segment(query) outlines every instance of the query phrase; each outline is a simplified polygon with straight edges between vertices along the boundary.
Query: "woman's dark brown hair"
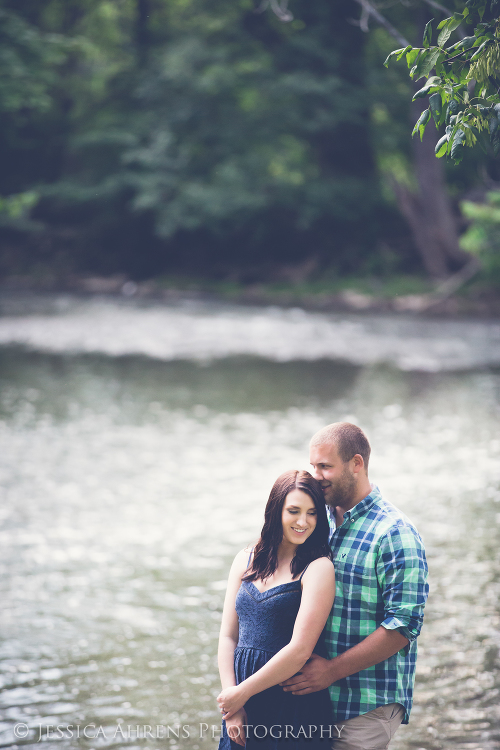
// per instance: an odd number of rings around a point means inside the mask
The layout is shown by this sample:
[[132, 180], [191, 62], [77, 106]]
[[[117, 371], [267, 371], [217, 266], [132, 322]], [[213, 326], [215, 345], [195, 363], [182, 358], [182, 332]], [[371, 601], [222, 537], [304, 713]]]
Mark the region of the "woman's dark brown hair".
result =
[[314, 530], [304, 543], [298, 545], [290, 566], [293, 579], [313, 560], [323, 556], [331, 559], [331, 551], [328, 543], [329, 535], [329, 527], [324, 498], [319, 482], [307, 471], [290, 470], [280, 475], [273, 485], [265, 510], [265, 519], [260, 538], [254, 549], [253, 562], [248, 573], [242, 577], [243, 582], [269, 578], [276, 571], [278, 564], [278, 548], [283, 539], [282, 512], [287, 495], [297, 489], [307, 493], [313, 501], [316, 509], [317, 524]]

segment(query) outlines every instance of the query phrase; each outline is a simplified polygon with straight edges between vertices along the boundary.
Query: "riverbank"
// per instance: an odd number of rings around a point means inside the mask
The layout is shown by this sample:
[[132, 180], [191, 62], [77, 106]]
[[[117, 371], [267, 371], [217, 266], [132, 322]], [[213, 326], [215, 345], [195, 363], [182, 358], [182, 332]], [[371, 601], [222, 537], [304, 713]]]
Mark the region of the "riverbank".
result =
[[173, 302], [185, 299], [223, 301], [239, 304], [262, 306], [296, 307], [323, 312], [383, 312], [450, 317], [478, 317], [483, 318], [500, 317], [500, 288], [492, 286], [483, 280], [473, 280], [454, 293], [449, 293], [444, 284], [441, 288], [420, 277], [406, 276], [383, 278], [346, 278], [296, 283], [289, 282], [252, 284], [181, 277], [163, 277], [142, 281], [134, 281], [121, 274], [109, 276], [83, 275], [62, 278], [23, 276], [12, 276], [0, 280], [0, 292], [11, 294], [28, 292], [73, 293], [87, 295], [112, 295]]

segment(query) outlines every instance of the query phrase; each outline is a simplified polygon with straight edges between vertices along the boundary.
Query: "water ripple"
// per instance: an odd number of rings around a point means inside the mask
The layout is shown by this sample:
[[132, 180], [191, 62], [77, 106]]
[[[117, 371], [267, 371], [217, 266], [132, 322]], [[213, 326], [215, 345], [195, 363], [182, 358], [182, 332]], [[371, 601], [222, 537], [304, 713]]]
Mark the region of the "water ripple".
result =
[[101, 353], [109, 356], [140, 355], [164, 361], [183, 360], [205, 361], [242, 355], [250, 355], [279, 362], [326, 359], [343, 361], [358, 365], [388, 363], [402, 370], [434, 372], [469, 369], [500, 364], [500, 324], [492, 322], [427, 320], [383, 315], [327, 314], [307, 312], [300, 309], [248, 308], [218, 304], [196, 303], [173, 306], [93, 299], [86, 301], [71, 300], [54, 314], [34, 314], [26, 316], [5, 316], [0, 318], [0, 345], [19, 345], [34, 350], [56, 353]]

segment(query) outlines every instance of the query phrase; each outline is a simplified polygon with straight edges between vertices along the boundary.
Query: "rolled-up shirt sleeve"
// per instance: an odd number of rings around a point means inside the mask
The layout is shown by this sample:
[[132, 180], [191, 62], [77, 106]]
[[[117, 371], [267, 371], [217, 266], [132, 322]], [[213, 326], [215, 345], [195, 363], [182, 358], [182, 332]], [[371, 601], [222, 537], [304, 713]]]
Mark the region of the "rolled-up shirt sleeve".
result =
[[384, 604], [385, 619], [380, 624], [388, 630], [397, 630], [411, 642], [417, 638], [422, 627], [424, 606], [428, 595], [428, 569], [422, 540], [414, 528], [402, 523], [392, 527], [381, 539], [377, 557], [376, 570]]

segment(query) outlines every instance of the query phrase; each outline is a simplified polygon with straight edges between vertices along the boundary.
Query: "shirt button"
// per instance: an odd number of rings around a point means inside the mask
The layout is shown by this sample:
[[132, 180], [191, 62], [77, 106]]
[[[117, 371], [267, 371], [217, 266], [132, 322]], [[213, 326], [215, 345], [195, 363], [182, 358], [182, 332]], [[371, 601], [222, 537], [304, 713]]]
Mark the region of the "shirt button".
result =
[[356, 519], [351, 519], [351, 521], [349, 522], [354, 523], [354, 520]]

